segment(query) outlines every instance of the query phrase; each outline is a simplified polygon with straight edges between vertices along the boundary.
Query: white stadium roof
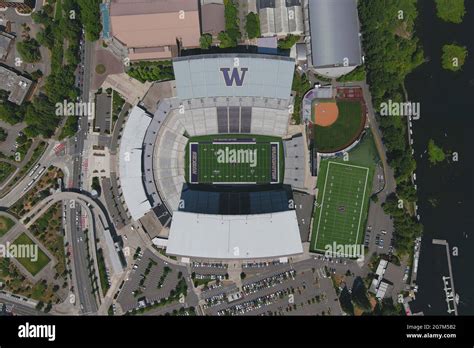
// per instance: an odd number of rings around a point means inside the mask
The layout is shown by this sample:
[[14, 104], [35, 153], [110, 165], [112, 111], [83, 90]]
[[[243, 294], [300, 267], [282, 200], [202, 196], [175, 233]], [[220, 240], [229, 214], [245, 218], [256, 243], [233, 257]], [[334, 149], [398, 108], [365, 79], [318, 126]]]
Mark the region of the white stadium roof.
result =
[[126, 204], [133, 219], [137, 220], [147, 213], [151, 207], [144, 188], [142, 178], [143, 174], [142, 169], [142, 163], [143, 141], [146, 131], [152, 119], [144, 110], [136, 105], [131, 111], [122, 134], [119, 155], [119, 169], [121, 186]]
[[250, 215], [212, 215], [198, 214], [179, 211], [174, 212], [168, 242], [167, 253], [174, 255], [200, 258], [223, 259], [245, 259], [272, 258], [299, 254], [303, 252], [297, 221], [296, 212], [292, 210], [270, 214]]
[[188, 99], [210, 97], [266, 97], [286, 100], [290, 98], [295, 63], [293, 59], [287, 57], [251, 54], [221, 54], [217, 55], [201, 55], [176, 58], [173, 63], [176, 81], [177, 97], [181, 99]]

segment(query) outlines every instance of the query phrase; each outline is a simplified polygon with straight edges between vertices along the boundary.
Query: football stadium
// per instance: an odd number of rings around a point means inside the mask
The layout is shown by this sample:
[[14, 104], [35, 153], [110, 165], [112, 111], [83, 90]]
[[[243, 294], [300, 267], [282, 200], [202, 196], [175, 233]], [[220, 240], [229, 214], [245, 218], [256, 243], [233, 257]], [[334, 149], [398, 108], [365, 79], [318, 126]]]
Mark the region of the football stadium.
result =
[[120, 142], [120, 183], [127, 209], [134, 221], [142, 221], [152, 215], [166, 234], [159, 235], [160, 243], [165, 245], [167, 254], [184, 258], [203, 259], [263, 259], [282, 258], [303, 253], [298, 221], [293, 203], [293, 189], [306, 189], [306, 176], [309, 171], [307, 146], [301, 133], [289, 131], [290, 118], [289, 107], [293, 102], [291, 89], [296, 61], [287, 57], [252, 54], [218, 54], [175, 58], [173, 62], [177, 96], [159, 100], [155, 112], [151, 114], [138, 105], [130, 111]]

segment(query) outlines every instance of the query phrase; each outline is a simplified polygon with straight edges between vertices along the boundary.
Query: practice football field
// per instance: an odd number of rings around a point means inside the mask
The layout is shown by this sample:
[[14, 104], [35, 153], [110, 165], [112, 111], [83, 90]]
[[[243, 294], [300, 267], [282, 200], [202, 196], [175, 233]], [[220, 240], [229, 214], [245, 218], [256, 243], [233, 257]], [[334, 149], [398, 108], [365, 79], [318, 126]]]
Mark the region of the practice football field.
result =
[[188, 168], [189, 174], [188, 178], [190, 183], [209, 184], [261, 184], [276, 183], [280, 182], [280, 142], [258, 141], [252, 138], [244, 139], [240, 138], [234, 139], [225, 138], [206, 142], [194, 142], [191, 140], [188, 145], [188, 159], [189, 163]]
[[364, 231], [364, 226], [367, 207], [369, 178], [369, 168], [360, 166], [331, 161], [323, 161], [321, 166], [320, 177], [318, 183], [319, 188], [315, 218], [313, 226], [312, 250], [325, 251], [326, 246], [334, 243], [342, 245], [351, 245], [360, 244]]

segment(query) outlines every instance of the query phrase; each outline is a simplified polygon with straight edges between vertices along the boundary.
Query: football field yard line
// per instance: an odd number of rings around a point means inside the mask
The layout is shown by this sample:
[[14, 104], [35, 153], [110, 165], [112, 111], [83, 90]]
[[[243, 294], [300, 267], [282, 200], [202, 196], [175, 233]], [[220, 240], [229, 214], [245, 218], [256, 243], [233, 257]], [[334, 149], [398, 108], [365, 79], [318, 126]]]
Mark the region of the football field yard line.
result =
[[[222, 143], [218, 144], [202, 143], [199, 144], [198, 167], [199, 182], [202, 183], [206, 182], [215, 184], [222, 183], [243, 183], [241, 184], [264, 182], [271, 182], [272, 174], [271, 166], [272, 162], [272, 147], [275, 143], [252, 143]], [[251, 151], [256, 151], [257, 155], [257, 166], [253, 167], [250, 163], [216, 163], [215, 152], [225, 147], [232, 151], [238, 150]], [[276, 164], [279, 166], [279, 158], [277, 158]], [[279, 177], [279, 167], [277, 171]], [[278, 151], [281, 149], [277, 146]]]
[[332, 162], [329, 162], [326, 170], [325, 185], [324, 183], [323, 196], [321, 202], [320, 214], [319, 215], [318, 224], [317, 228], [315, 241], [314, 245], [314, 249], [316, 250], [318, 237], [319, 235], [319, 229], [321, 221], [321, 217], [323, 209], [322, 209], [324, 202], [325, 193], [326, 193], [327, 182], [329, 171], [329, 164]]
[[[321, 199], [319, 209], [320, 207], [318, 222], [316, 229], [316, 234], [313, 246], [313, 250], [325, 251], [318, 247], [318, 241], [321, 237], [320, 230], [324, 212], [329, 213], [326, 208], [331, 207], [332, 201], [336, 201], [336, 204], [341, 202], [344, 203], [344, 207], [351, 215], [354, 220], [357, 217], [355, 213], [359, 210], [356, 236], [353, 244], [357, 244], [360, 232], [362, 219], [362, 214], [364, 210], [368, 179], [370, 171], [369, 168], [348, 164], [329, 161], [327, 165], [322, 198]], [[351, 221], [346, 218], [340, 218], [336, 215], [330, 214], [328, 222], [326, 218], [324, 223], [326, 227], [330, 227], [331, 234], [328, 236], [324, 235], [324, 240], [330, 238], [332, 243], [333, 241], [337, 243], [342, 240], [346, 243], [353, 240], [352, 231], [349, 235], [345, 233], [339, 233], [339, 229], [350, 230], [354, 227]], [[346, 177], [344, 172], [338, 172], [337, 167], [331, 167], [331, 164], [337, 165], [341, 167], [350, 167], [365, 170], [365, 176], [362, 196], [362, 200], [358, 200], [354, 202], [352, 195], [355, 188], [360, 191], [361, 178], [356, 175]], [[336, 187], [329, 189], [330, 195], [327, 197], [328, 176], [331, 175], [336, 181]], [[355, 216], [352, 216], [352, 209]], [[331, 181], [331, 188], [333, 183]]]

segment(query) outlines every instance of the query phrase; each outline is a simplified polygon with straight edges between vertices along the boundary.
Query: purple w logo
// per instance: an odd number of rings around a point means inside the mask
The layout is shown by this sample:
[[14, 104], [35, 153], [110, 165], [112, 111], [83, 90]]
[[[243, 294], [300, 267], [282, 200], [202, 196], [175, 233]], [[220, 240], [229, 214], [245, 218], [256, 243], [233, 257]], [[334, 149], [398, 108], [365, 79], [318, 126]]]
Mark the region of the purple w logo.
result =
[[240, 69], [242, 73], [240, 75], [239, 73], [239, 69], [237, 68], [233, 68], [232, 73], [229, 77], [230, 68], [221, 68], [220, 70], [223, 74], [226, 86], [230, 87], [234, 85], [235, 81], [235, 85], [241, 87], [243, 84], [246, 72], [248, 71], [248, 68], [240, 68]]

